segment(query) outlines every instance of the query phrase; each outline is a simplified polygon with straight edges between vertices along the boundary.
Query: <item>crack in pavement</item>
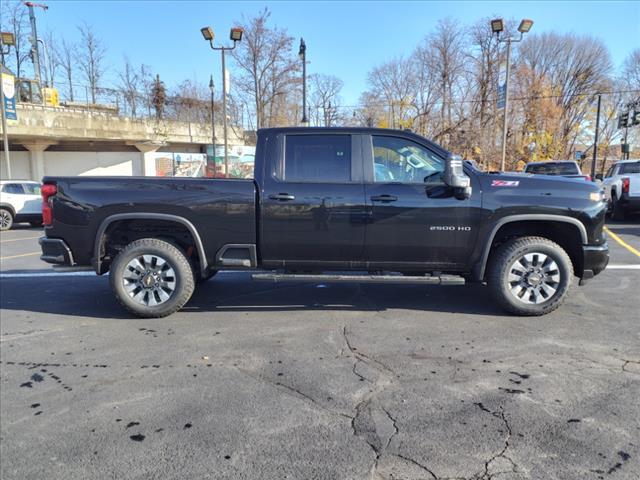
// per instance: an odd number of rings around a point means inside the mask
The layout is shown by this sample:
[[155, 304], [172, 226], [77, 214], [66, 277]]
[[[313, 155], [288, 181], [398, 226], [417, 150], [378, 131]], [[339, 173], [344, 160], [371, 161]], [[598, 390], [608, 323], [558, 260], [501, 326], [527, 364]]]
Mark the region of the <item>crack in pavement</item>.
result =
[[[509, 442], [512, 435], [512, 429], [501, 405], [499, 411], [492, 411], [479, 402], [473, 404], [484, 412], [488, 413], [501, 420], [505, 427], [507, 432], [503, 447], [500, 451], [485, 462], [484, 472], [477, 474], [472, 477], [472, 480], [491, 480], [494, 475], [505, 473], [517, 473], [517, 466], [513, 460], [505, 454], [510, 446]], [[511, 472], [501, 472], [489, 473], [490, 465], [499, 458], [503, 458], [511, 464], [512, 468]]]
[[289, 395], [311, 405], [317, 409], [321, 410], [327, 413], [347, 419], [352, 422], [354, 417], [345, 413], [333, 410], [323, 405], [309, 395], [291, 386], [278, 381], [273, 381], [269, 378], [254, 374], [240, 367], [235, 367], [238, 371], [255, 380], [268, 384]]
[[409, 457], [405, 456], [401, 454], [396, 454], [394, 455], [405, 461], [418, 467], [426, 472], [430, 475], [433, 480], [439, 480], [439, 479], [435, 474], [434, 472], [424, 465]]

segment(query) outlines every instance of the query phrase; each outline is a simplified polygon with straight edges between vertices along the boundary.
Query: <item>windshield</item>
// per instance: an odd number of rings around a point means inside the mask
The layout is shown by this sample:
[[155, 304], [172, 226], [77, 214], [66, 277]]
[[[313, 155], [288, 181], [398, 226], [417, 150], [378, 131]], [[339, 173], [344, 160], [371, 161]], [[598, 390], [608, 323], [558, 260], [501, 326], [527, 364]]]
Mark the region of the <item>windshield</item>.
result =
[[579, 175], [580, 172], [576, 164], [569, 162], [548, 162], [544, 163], [527, 165], [525, 169], [526, 173], [553, 175]]

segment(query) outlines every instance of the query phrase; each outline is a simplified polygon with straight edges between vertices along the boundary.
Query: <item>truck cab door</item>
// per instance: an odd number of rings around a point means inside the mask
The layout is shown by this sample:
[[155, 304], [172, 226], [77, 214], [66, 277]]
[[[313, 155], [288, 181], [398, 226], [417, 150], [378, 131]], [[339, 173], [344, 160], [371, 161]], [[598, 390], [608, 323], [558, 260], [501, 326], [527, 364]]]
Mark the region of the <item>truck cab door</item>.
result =
[[361, 136], [335, 132], [309, 132], [285, 133], [277, 136], [276, 144], [268, 148], [268, 160], [264, 173], [260, 202], [260, 254], [263, 266], [315, 269], [350, 268], [358, 265], [362, 258], [367, 215], [362, 177]]
[[445, 160], [440, 154], [415, 140], [392, 135], [370, 135], [363, 148], [365, 161], [365, 189], [370, 215], [367, 226], [364, 256], [369, 262], [371, 268], [421, 270], [464, 270], [476, 241], [481, 212], [480, 192], [476, 181], [472, 177], [473, 192], [470, 198], [462, 200], [456, 198], [451, 188], [443, 183]]

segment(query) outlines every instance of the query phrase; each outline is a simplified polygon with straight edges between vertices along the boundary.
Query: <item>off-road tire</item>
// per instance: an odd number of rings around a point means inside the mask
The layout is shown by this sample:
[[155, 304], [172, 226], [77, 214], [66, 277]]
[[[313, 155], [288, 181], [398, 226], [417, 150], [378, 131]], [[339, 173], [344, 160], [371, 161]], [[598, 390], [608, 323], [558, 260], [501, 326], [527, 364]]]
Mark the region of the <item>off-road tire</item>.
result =
[[[168, 316], [181, 309], [191, 297], [195, 286], [194, 276], [190, 262], [183, 252], [173, 244], [154, 238], [144, 238], [130, 243], [115, 257], [110, 268], [110, 285], [116, 297], [123, 307], [138, 317], [147, 318], [156, 318]], [[123, 280], [128, 263], [141, 255], [157, 255], [168, 262], [175, 272], [175, 288], [168, 300], [161, 304], [152, 306], [140, 304], [127, 293]]]
[[12, 213], [9, 209], [4, 208], [0, 208], [0, 216], [2, 221], [0, 223], [0, 230], [3, 231], [9, 230], [12, 228], [14, 221], [14, 217]]
[[[527, 316], [538, 316], [547, 314], [558, 308], [563, 302], [571, 285], [574, 275], [572, 262], [564, 249], [554, 242], [548, 239], [540, 237], [522, 237], [509, 240], [503, 244], [493, 253], [487, 274], [487, 282], [493, 298], [505, 310], [516, 315]], [[515, 298], [511, 291], [508, 282], [509, 269], [519, 258], [528, 253], [541, 253], [548, 256], [557, 264], [560, 278], [556, 292], [544, 302], [536, 304], [528, 304]]]

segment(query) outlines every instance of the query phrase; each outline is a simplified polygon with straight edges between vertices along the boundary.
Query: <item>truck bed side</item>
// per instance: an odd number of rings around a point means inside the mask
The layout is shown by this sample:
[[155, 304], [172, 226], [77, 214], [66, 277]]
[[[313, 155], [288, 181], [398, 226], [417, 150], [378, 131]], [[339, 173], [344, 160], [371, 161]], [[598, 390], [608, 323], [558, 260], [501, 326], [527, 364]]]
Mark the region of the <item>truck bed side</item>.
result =
[[254, 180], [236, 180], [201, 178], [107, 177], [44, 177], [44, 183], [56, 183], [57, 193], [53, 200], [53, 224], [45, 229], [48, 238], [61, 238], [66, 242], [72, 253], [75, 265], [96, 265], [96, 246], [105, 239], [97, 238], [110, 235], [119, 222], [138, 223], [132, 226], [142, 235], [153, 221], [173, 217], [183, 218], [182, 224], [175, 224], [178, 230], [191, 223], [197, 232], [202, 245], [193, 245], [197, 253], [200, 246], [210, 267], [214, 264], [217, 252], [226, 244], [256, 244], [256, 186]]

